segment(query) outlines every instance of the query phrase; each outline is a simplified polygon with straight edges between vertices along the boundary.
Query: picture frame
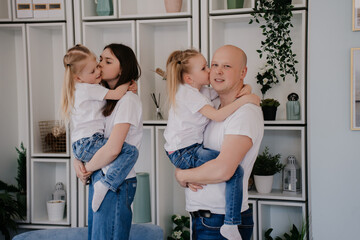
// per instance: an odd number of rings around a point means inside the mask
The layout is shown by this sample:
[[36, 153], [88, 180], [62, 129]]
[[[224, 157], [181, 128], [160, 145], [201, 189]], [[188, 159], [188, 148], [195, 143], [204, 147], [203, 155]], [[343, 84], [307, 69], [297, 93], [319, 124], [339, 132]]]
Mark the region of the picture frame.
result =
[[351, 130], [360, 130], [360, 48], [351, 48], [351, 101]]
[[360, 31], [360, 0], [353, 0], [352, 15], [352, 30], [355, 31]]

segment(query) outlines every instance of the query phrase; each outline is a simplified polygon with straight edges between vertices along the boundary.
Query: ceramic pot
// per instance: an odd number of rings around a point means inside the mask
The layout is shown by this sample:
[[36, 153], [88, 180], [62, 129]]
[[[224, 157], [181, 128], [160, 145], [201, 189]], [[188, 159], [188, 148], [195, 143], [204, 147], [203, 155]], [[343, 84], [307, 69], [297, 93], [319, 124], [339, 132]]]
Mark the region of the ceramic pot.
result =
[[113, 15], [113, 0], [95, 0], [96, 4], [97, 2], [96, 12], [98, 16], [108, 16]]
[[164, 0], [165, 8], [167, 13], [181, 12], [179, 11], [181, 11], [182, 1], [183, 0]]
[[276, 119], [276, 115], [277, 107], [271, 106], [263, 106], [262, 108], [264, 120], [274, 120]]
[[268, 176], [264, 176], [254, 175], [254, 179], [257, 192], [264, 194], [269, 193], [272, 191], [273, 179], [274, 176], [272, 175]]
[[150, 192], [150, 186], [149, 173], [145, 172], [140, 172], [136, 174], [137, 182], [137, 187], [136, 192], [133, 203], [133, 221], [136, 223], [142, 223], [151, 222], [151, 213]]
[[49, 200], [51, 201], [47, 201], [47, 209], [49, 221], [60, 221], [62, 220], [64, 216], [65, 202], [64, 200]]
[[244, 0], [227, 0], [227, 8], [230, 9], [243, 8]]

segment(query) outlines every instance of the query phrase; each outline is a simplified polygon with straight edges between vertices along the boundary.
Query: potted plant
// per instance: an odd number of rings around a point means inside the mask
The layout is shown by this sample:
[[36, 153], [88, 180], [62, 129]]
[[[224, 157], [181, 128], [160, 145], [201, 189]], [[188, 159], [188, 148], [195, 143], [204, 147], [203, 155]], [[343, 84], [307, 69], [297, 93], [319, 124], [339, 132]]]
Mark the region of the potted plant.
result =
[[279, 154], [273, 155], [269, 152], [269, 148], [266, 146], [262, 154], [258, 155], [253, 167], [252, 174], [254, 177], [255, 184], [256, 188], [259, 193], [270, 193], [272, 188], [274, 174], [275, 174], [281, 171], [285, 166], [285, 165], [280, 162], [281, 155]]
[[16, 231], [17, 227], [17, 222], [13, 219], [23, 219], [23, 217], [21, 214], [21, 206], [20, 206], [18, 201], [13, 198], [9, 193], [5, 192], [0, 194], [0, 229], [1, 233], [5, 236], [5, 240], [10, 240], [10, 230]]
[[262, 99], [260, 103], [260, 105], [262, 108], [264, 119], [265, 120], [275, 120], [276, 118], [277, 107], [280, 105], [279, 101], [278, 101], [274, 99], [269, 99], [269, 98], [267, 99]]
[[172, 231], [171, 236], [168, 237], [167, 240], [173, 240], [177, 239], [182, 240], [190, 240], [190, 233], [189, 229], [190, 225], [190, 218], [185, 216], [176, 215], [172, 215], [171, 219], [174, 225], [175, 224], [176, 225]]
[[266, 55], [266, 62], [270, 67], [271, 73], [275, 78], [277, 70], [284, 82], [287, 75], [292, 75], [297, 83], [298, 79], [298, 72], [294, 66], [299, 62], [295, 59], [296, 55], [292, 51], [293, 42], [290, 35], [290, 31], [293, 26], [291, 22], [293, 5], [291, 0], [258, 0], [255, 6], [253, 14], [252, 12], [253, 19], [250, 19], [249, 24], [252, 24], [254, 21], [259, 24], [261, 23], [260, 27], [262, 30], [262, 34], [266, 39], [261, 41], [261, 47], [257, 50], [260, 58]]
[[18, 164], [17, 175], [16, 179], [18, 187], [17, 200], [21, 206], [22, 214], [24, 217], [26, 214], [26, 204], [27, 206], [26, 199], [26, 188], [27, 190], [26, 181], [26, 149], [23, 144], [21, 142], [20, 149], [16, 148], [16, 150], [18, 154], [17, 162]]
[[[300, 232], [294, 224], [293, 223], [290, 233], [284, 233], [283, 235], [285, 240], [304, 240], [306, 237], [306, 225], [302, 225], [301, 231]], [[273, 230], [274, 229], [270, 228], [265, 232], [265, 240], [274, 240], [274, 238], [271, 237], [271, 233]], [[284, 240], [280, 237], [278, 235], [275, 239], [276, 240]]]

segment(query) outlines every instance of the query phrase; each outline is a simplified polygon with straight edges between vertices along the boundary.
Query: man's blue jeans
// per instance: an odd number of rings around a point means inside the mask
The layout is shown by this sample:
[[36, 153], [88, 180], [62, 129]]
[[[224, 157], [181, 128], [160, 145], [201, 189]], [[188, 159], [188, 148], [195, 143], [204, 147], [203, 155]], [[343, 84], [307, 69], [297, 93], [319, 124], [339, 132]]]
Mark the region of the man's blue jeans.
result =
[[[234, 174], [226, 183], [226, 187], [225, 198], [226, 196], [225, 218], [224, 223], [231, 225], [237, 225], [241, 224], [241, 211], [243, 192], [243, 180], [244, 172], [242, 167], [239, 165]], [[186, 169], [192, 168], [200, 166], [205, 163], [216, 158], [219, 154], [219, 152], [215, 150], [204, 148], [202, 144], [195, 144], [176, 151], [170, 154], [167, 154], [171, 161], [177, 168]]]
[[[138, 156], [138, 151], [136, 147], [125, 142], [124, 141], [122, 149], [120, 153], [114, 161], [110, 163], [109, 168], [107, 172], [103, 178], [101, 178], [101, 182], [111, 190], [112, 190], [114, 193], [123, 182], [126, 177], [134, 166], [137, 160]], [[102, 133], [96, 133], [88, 138], [83, 138], [73, 143], [72, 145], [74, 156], [78, 159], [83, 162], [89, 162], [95, 154], [100, 148], [106, 144], [107, 140]]]
[[[224, 224], [224, 220], [225, 216], [220, 214], [213, 214], [208, 218], [202, 217], [198, 217], [192, 218], [192, 240], [223, 240], [227, 239], [220, 234], [220, 227]], [[241, 214], [242, 223], [238, 227], [240, 233], [243, 240], [250, 240], [253, 232], [253, 226], [254, 228], [252, 209], [250, 208], [242, 213]]]
[[109, 191], [106, 195], [98, 211], [94, 213], [92, 209], [92, 201], [94, 189], [93, 187], [94, 183], [102, 178], [103, 174], [101, 170], [94, 172], [91, 178], [91, 182], [89, 186], [88, 213], [88, 240], [128, 240], [132, 221], [132, 216], [131, 205], [133, 201], [136, 189], [137, 182], [136, 177], [125, 180], [123, 184], [118, 188], [116, 192]]

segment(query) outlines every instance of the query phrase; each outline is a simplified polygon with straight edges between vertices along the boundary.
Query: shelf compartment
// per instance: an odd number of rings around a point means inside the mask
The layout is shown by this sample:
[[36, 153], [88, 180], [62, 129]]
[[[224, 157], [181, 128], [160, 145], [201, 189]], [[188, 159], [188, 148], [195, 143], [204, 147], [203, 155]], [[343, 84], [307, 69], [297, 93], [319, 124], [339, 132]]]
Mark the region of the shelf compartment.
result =
[[305, 223], [306, 217], [306, 208], [304, 203], [279, 202], [271, 201], [258, 201], [258, 222], [259, 226], [258, 239], [263, 240], [264, 239], [265, 231], [269, 229], [269, 228], [273, 228], [272, 237], [279, 236], [283, 237], [283, 234], [291, 229], [293, 224], [297, 227], [300, 232], [301, 226]]
[[274, 127], [265, 127], [264, 135], [259, 151], [259, 155], [263, 152], [266, 146], [270, 147], [268, 152], [274, 155], [280, 152], [281, 156], [281, 162], [286, 165], [287, 161], [287, 157], [290, 155], [294, 155], [296, 159], [297, 163], [301, 169], [301, 187], [302, 191], [298, 193], [292, 193], [282, 192], [282, 172], [278, 173], [274, 175], [274, 180], [272, 192], [268, 194], [261, 194], [256, 191], [254, 186], [254, 190], [249, 191], [249, 198], [256, 199], [269, 199], [280, 200], [305, 201], [305, 189], [307, 188], [305, 178], [306, 178], [305, 167], [305, 127]]
[[157, 217], [156, 224], [160, 226], [164, 231], [164, 237], [169, 236], [173, 228], [173, 225], [171, 221], [171, 215], [176, 214], [187, 216], [189, 215], [185, 209], [185, 193], [184, 188], [181, 187], [176, 180], [174, 175], [175, 167], [170, 161], [165, 152], [164, 148], [165, 140], [163, 136], [165, 128], [165, 126], [159, 126], [155, 127], [156, 131], [156, 195], [157, 205], [156, 203]]
[[85, 20], [94, 20], [109, 19], [113, 19], [117, 18], [118, 14], [117, 12], [118, 6], [117, 8], [118, 1], [116, 0], [112, 0], [113, 8], [113, 12], [111, 15], [107, 16], [99, 16], [96, 11], [97, 5], [94, 0], [81, 0], [81, 5], [82, 19]]
[[3, 6], [0, 9], [0, 22], [6, 21], [10, 21], [12, 20], [11, 11], [11, 0], [0, 0], [0, 6]]
[[[265, 64], [265, 58], [260, 59], [256, 50], [260, 48], [260, 40], [264, 38], [261, 33], [260, 25], [255, 23], [248, 24], [251, 17], [248, 13], [241, 15], [217, 16], [210, 17], [210, 25], [209, 46], [210, 60], [216, 49], [226, 44], [231, 44], [240, 47], [247, 53], [248, 59], [247, 65], [249, 69], [245, 78], [244, 83], [250, 84], [255, 94], [261, 96], [260, 86], [256, 82], [256, 75]], [[275, 121], [267, 121], [264, 123], [275, 124], [301, 124], [305, 123], [305, 47], [306, 38], [305, 40], [306, 15], [305, 11], [294, 11], [292, 22], [294, 26], [291, 30], [291, 35], [293, 42], [293, 51], [297, 56], [298, 63], [297, 67], [299, 74], [299, 81], [295, 83], [294, 78], [290, 76], [284, 82], [280, 79], [278, 84], [271, 88], [265, 95], [266, 98], [275, 98], [282, 104], [278, 107]], [[301, 116], [301, 120], [286, 120], [286, 108], [287, 96], [293, 92], [297, 93], [299, 96]]]
[[[31, 218], [31, 222], [37, 224], [62, 225], [70, 225], [70, 178], [69, 159], [36, 159], [32, 158], [31, 161], [31, 190], [32, 188], [31, 197], [31, 210], [32, 214]], [[64, 219], [56, 222], [50, 221], [48, 219], [46, 203], [47, 201], [52, 199], [52, 194], [55, 190], [55, 185], [57, 182], [61, 182], [65, 185], [66, 197]]]
[[155, 174], [156, 176], [155, 169], [155, 147], [154, 140], [155, 142], [154, 127], [152, 126], [144, 126], [143, 131], [143, 136], [138, 159], [135, 165], [135, 170], [137, 173], [141, 172], [145, 172], [149, 173], [150, 183], [150, 190], [151, 212], [151, 223], [155, 224], [155, 218], [156, 220], [155, 211]]
[[[16, 160], [18, 156], [15, 147], [19, 148], [22, 141], [27, 151], [27, 166], [29, 166], [29, 129], [28, 124], [29, 120], [28, 99], [28, 90], [26, 55], [26, 40], [25, 25], [21, 24], [0, 24], [0, 54], [5, 57], [0, 59], [0, 70], [1, 74], [0, 85], [0, 99], [3, 103], [0, 108], [1, 113], [7, 113], [2, 115], [1, 120], [2, 126], [0, 135], [4, 137], [0, 145], [0, 150], [2, 157], [2, 167], [0, 171], [0, 175], [4, 177], [3, 181], [15, 184], [15, 180], [17, 168]], [[29, 167], [27, 167], [27, 189], [30, 189]], [[27, 206], [29, 206], [29, 191], [27, 191]], [[27, 216], [29, 216], [29, 207], [27, 207]], [[30, 221], [26, 217], [25, 222]]]
[[184, 50], [191, 47], [192, 45], [191, 19], [187, 18], [181, 19], [151, 20], [143, 20], [137, 21], [137, 55], [142, 71], [141, 79], [139, 81], [139, 91], [142, 103], [143, 103], [143, 117], [144, 121], [152, 120], [156, 120], [156, 108], [150, 94], [154, 92], [156, 96], [161, 95], [161, 101], [160, 106], [162, 114], [166, 120], [168, 115], [166, 83], [159, 75], [154, 72], [156, 68], [166, 69], [166, 61], [171, 52], [178, 50]]
[[136, 52], [135, 47], [135, 21], [116, 21], [112, 22], [83, 22], [83, 39], [84, 45], [90, 49], [99, 57], [102, 52], [104, 47], [109, 44], [114, 43], [121, 43], [130, 47]]
[[183, 0], [181, 10], [180, 12], [172, 13], [167, 13], [164, 4], [164, 0], [119, 0], [119, 18], [164, 18], [191, 16], [191, 0]]
[[240, 13], [252, 11], [255, 6], [255, 0], [244, 0], [244, 3], [243, 8], [232, 9], [228, 9], [228, 7], [227, 0], [210, 0], [209, 7], [210, 8], [209, 11], [210, 15], [229, 14]]
[[[27, 31], [28, 60], [29, 70], [30, 100], [30, 119], [31, 141], [31, 156], [48, 156], [69, 157], [69, 138], [68, 129], [66, 129], [65, 145], [61, 149], [62, 152], [44, 152], [42, 144], [39, 123], [43, 121], [60, 120], [59, 112], [60, 108], [60, 97], [64, 73], [64, 69], [62, 60], [66, 50], [66, 32], [64, 23], [44, 23], [40, 24], [27, 24]], [[65, 151], [63, 150], [65, 146]]]

